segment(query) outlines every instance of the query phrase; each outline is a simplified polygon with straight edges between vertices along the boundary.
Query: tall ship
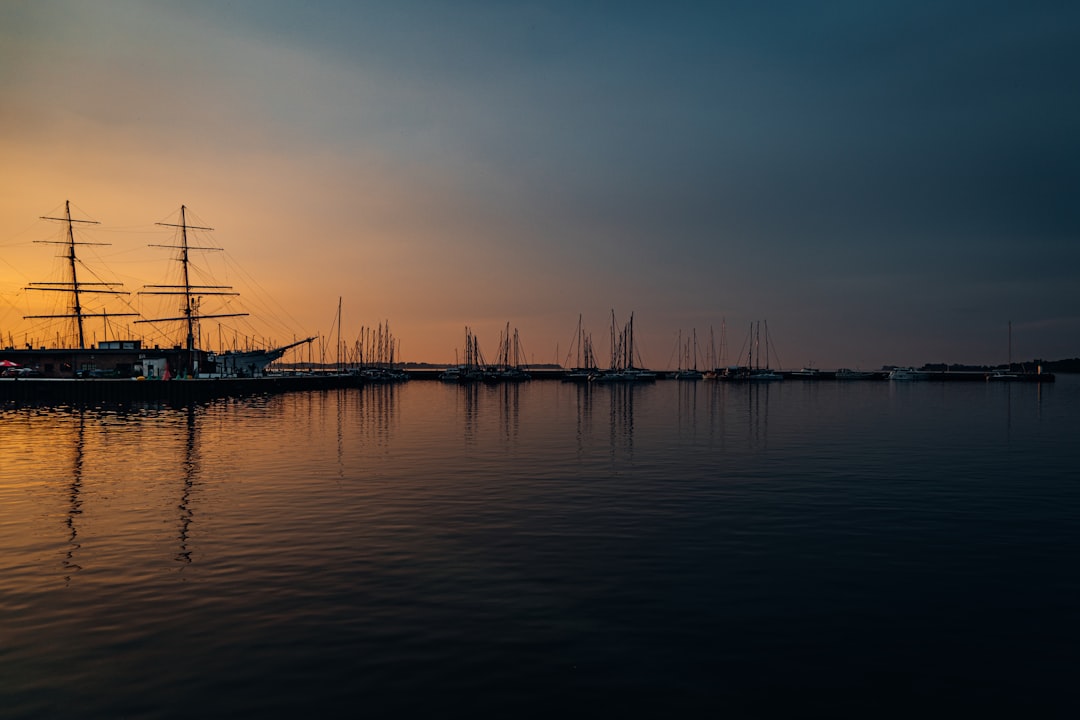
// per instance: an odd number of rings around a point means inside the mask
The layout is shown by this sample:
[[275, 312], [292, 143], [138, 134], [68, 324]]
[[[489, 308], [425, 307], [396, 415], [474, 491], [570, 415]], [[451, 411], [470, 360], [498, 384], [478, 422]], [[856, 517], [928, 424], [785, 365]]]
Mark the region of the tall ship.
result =
[[[77, 256], [80, 246], [109, 244], [76, 239], [76, 228], [99, 223], [72, 217], [70, 200], [65, 202], [63, 217], [43, 216], [44, 220], [60, 222], [63, 227], [62, 239], [35, 241], [61, 245], [65, 278], [61, 280], [30, 283], [24, 290], [32, 294], [45, 293], [62, 298], [59, 311], [23, 315], [23, 320], [60, 321], [65, 331], [56, 331], [54, 343], [26, 342], [17, 347], [11, 334], [0, 344], [1, 398], [52, 399], [72, 393], [72, 386], [56, 383], [62, 381], [144, 380], [208, 380], [271, 379], [268, 366], [291, 349], [314, 341], [314, 336], [284, 345], [239, 350], [213, 351], [199, 347], [200, 322], [206, 319], [247, 316], [245, 312], [203, 313], [200, 308], [205, 296], [239, 295], [230, 286], [199, 284], [193, 280], [191, 253], [221, 249], [191, 244], [188, 233], [210, 229], [188, 223], [186, 205], [180, 208], [179, 223], [157, 223], [177, 230], [176, 243], [155, 246], [176, 249], [181, 281], [172, 285], [145, 285], [139, 295], [170, 295], [180, 299], [177, 316], [145, 318], [125, 298], [131, 294], [120, 283], [103, 281]], [[149, 344], [126, 330], [127, 318], [135, 318], [131, 325], [148, 324], [163, 338], [168, 324], [180, 323], [181, 341]], [[146, 390], [118, 392], [117, 397], [151, 397], [155, 393]], [[100, 321], [103, 339], [99, 340], [89, 327], [93, 321]], [[219, 383], [215, 388], [222, 394], [231, 392], [231, 386]], [[262, 383], [260, 390], [272, 389], [269, 383]], [[110, 300], [123, 306], [110, 307]], [[99, 382], [94, 387], [106, 387]]]
[[[0, 360], [6, 379], [45, 378], [87, 378], [103, 376], [129, 377], [142, 372], [143, 347], [141, 341], [123, 337], [115, 320], [139, 315], [122, 298], [131, 295], [117, 282], [100, 281], [97, 272], [78, 257], [78, 248], [85, 246], [102, 246], [110, 244], [76, 239], [76, 228], [100, 224], [96, 221], [72, 218], [70, 201], [65, 201], [63, 216], [41, 216], [42, 220], [62, 223], [63, 230], [59, 239], [33, 242], [61, 246], [60, 258], [64, 276], [61, 280], [32, 282], [23, 289], [32, 296], [42, 293], [57, 299], [53, 305], [54, 311], [24, 315], [23, 320], [44, 321], [47, 327], [58, 326], [53, 344], [49, 345], [27, 339], [22, 346], [16, 346], [14, 337], [9, 333], [0, 355]], [[100, 321], [104, 340], [94, 342], [90, 323]]]

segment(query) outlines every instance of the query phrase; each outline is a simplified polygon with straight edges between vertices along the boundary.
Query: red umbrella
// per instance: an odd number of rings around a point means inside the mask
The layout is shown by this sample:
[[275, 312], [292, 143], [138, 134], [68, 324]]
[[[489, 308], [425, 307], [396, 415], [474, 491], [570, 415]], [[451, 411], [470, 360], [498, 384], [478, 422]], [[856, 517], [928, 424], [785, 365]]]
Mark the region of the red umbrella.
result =
[[14, 362], [7, 360], [0, 360], [0, 367], [6, 368], [10, 368], [21, 367], [20, 365]]

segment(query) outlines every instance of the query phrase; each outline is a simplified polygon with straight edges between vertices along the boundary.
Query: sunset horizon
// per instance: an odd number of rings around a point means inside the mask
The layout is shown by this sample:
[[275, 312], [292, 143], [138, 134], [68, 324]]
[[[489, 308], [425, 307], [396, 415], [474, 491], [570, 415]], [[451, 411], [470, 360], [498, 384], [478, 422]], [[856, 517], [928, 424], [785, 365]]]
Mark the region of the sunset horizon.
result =
[[408, 361], [452, 362], [467, 325], [492, 347], [507, 322], [518, 328], [531, 362], [563, 362], [580, 317], [601, 349], [614, 311], [621, 324], [634, 312], [644, 362], [668, 367], [680, 333], [726, 334], [733, 355], [751, 323], [766, 320], [784, 368], [1005, 362], [1010, 321], [1015, 357], [1065, 358], [1079, 355], [1080, 315], [1075, 169], [1080, 150], [1073, 129], [1080, 117], [1070, 80], [1078, 55], [1056, 11], [948, 5], [920, 10], [894, 4], [826, 10], [795, 4], [773, 14], [747, 5], [669, 10], [634, 5], [603, 9], [555, 4], [532, 8], [343, 5], [289, 6], [194, 4], [184, 10], [134, 3], [12, 5], [0, 10], [5, 107], [0, 142], [7, 169], [0, 184], [0, 334], [53, 343], [57, 331], [22, 318], [35, 313], [23, 287], [56, 277], [53, 254], [37, 241], [54, 239], [59, 226], [45, 221], [69, 200], [79, 217], [102, 223], [79, 231], [106, 247], [86, 248], [85, 262], [135, 292], [168, 273], [168, 254], [145, 247], [169, 235], [159, 226], [184, 205], [214, 231], [208, 236], [244, 274], [239, 302], [254, 303], [249, 321], [223, 332], [285, 341], [331, 332], [341, 298], [343, 337], [389, 321]]

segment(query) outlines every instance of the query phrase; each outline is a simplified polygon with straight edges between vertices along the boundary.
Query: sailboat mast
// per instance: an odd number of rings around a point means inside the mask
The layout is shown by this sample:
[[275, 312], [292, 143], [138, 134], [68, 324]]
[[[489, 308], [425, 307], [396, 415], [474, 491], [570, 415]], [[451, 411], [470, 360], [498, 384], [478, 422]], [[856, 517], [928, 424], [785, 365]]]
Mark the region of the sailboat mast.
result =
[[707, 360], [707, 364], [711, 370], [719, 367], [718, 359], [717, 357], [713, 326], [710, 324], [710, 330], [709, 357]]
[[78, 333], [79, 349], [85, 348], [83, 319], [80, 298], [80, 288], [77, 276], [77, 269], [73, 228], [70, 207], [70, 201], [66, 200], [65, 204], [68, 241], [68, 257], [72, 279], [73, 303], [73, 312], [76, 318]]
[[766, 366], [766, 370], [769, 370], [770, 366], [769, 349], [769, 336], [768, 332], [767, 319], [765, 322], [765, 348]]
[[727, 363], [726, 329], [726, 316], [722, 316], [722, 325], [720, 345], [720, 356], [719, 358], [722, 365], [726, 365]]
[[195, 320], [192, 308], [192, 290], [190, 282], [189, 261], [189, 252], [186, 219], [186, 206], [182, 205], [180, 210], [181, 228], [181, 260], [184, 290], [185, 306], [183, 311], [186, 318], [186, 348], [191, 359], [194, 350], [194, 330]]
[[[85, 242], [77, 242], [74, 237], [74, 223], [99, 224], [95, 221], [76, 220], [71, 217], [70, 201], [65, 201], [65, 217], [42, 217], [42, 219], [64, 222], [67, 228], [67, 238], [62, 241], [34, 241], [49, 244], [60, 244], [66, 246], [67, 250], [65, 257], [68, 261], [71, 278], [71, 282], [42, 282], [30, 283], [26, 290], [61, 292], [70, 292], [73, 298], [71, 314], [53, 315], [27, 315], [23, 319], [56, 319], [63, 318], [76, 320], [79, 349], [85, 349], [84, 317], [108, 318], [111, 313], [85, 313], [80, 296], [84, 293], [119, 294], [128, 294], [124, 291], [112, 289], [119, 283], [79, 282], [77, 270], [78, 264], [75, 245], [105, 245], [109, 243]], [[113, 313], [112, 315], [134, 316], [136, 313]]]
[[751, 321], [749, 332], [749, 348], [748, 367], [753, 370], [754, 364], [754, 351], [755, 347], [754, 330], [754, 323]]
[[579, 318], [577, 338], [577, 361], [575, 367], [582, 368], [583, 341], [584, 339], [582, 324], [582, 314], [579, 313]]
[[1011, 373], [1012, 367], [1012, 326], [1011, 319], [1008, 323], [1008, 356], [1009, 370]]
[[190, 274], [190, 250], [218, 251], [222, 248], [195, 246], [190, 246], [188, 238], [188, 230], [199, 230], [210, 231], [214, 228], [186, 225], [186, 205], [180, 205], [180, 223], [156, 223], [160, 226], [179, 228], [181, 232], [180, 245], [160, 245], [152, 244], [151, 247], [160, 247], [180, 250], [180, 261], [183, 283], [179, 285], [145, 285], [140, 294], [165, 295], [182, 295], [185, 299], [181, 317], [136, 320], [137, 323], [183, 321], [186, 331], [187, 371], [197, 375], [199, 371], [196, 354], [195, 339], [196, 329], [199, 319], [247, 316], [247, 313], [225, 313], [206, 315], [199, 313], [199, 297], [206, 295], [231, 296], [238, 295], [228, 286], [206, 285], [192, 285]]
[[611, 315], [610, 340], [610, 346], [611, 350], [610, 355], [611, 360], [610, 365], [612, 370], [615, 370], [617, 366], [616, 350], [615, 335], [615, 318], [614, 311], [612, 308]]

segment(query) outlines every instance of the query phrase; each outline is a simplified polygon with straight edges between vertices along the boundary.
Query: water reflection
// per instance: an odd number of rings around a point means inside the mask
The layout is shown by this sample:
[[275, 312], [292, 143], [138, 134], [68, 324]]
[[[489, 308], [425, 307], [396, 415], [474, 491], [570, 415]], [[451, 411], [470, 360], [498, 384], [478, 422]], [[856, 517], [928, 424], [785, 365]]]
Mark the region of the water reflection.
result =
[[77, 411], [77, 421], [75, 427], [75, 432], [72, 469], [72, 479], [69, 491], [69, 503], [65, 523], [69, 531], [68, 547], [62, 564], [66, 571], [65, 580], [65, 585], [70, 585], [72, 574], [82, 570], [81, 566], [75, 561], [75, 555], [81, 546], [78, 540], [78, 527], [75, 519], [82, 514], [82, 501], [81, 497], [83, 478], [83, 469], [85, 457], [85, 414], [83, 409]]
[[[396, 426], [400, 422], [399, 407], [400, 385], [392, 383], [372, 385], [357, 389], [346, 389], [338, 392], [338, 404], [350, 408], [352, 417], [346, 419], [347, 432], [342, 431], [346, 439], [357, 438], [362, 450], [376, 450], [380, 453], [389, 453]], [[348, 463], [341, 463], [343, 472], [348, 473]]]
[[[1030, 395], [1034, 411], [1034, 416], [1037, 421], [1041, 421], [1042, 417], [1044, 397], [1044, 392], [1052, 392], [1053, 388], [1042, 383], [1002, 382], [987, 382], [987, 389], [989, 393], [1000, 392], [1004, 394], [1004, 405], [1006, 438], [1011, 438], [1013, 427], [1013, 398], [1018, 395], [1021, 402]], [[1017, 409], [1022, 414], [1026, 403], [1020, 402]]]
[[588, 441], [592, 437], [593, 429], [592, 425], [593, 415], [593, 395], [597, 388], [591, 383], [573, 383], [576, 414], [576, 430], [575, 437], [577, 458], [581, 457]]
[[747, 383], [748, 423], [748, 437], [751, 447], [764, 449], [768, 446], [769, 430], [769, 404], [770, 394], [773, 390], [773, 382]]
[[610, 398], [610, 447], [613, 457], [617, 450], [624, 450], [631, 459], [633, 458], [635, 421], [634, 414], [634, 408], [635, 396], [650, 389], [633, 383], [612, 383], [605, 386]]
[[189, 406], [185, 412], [185, 433], [184, 454], [181, 465], [182, 471], [182, 485], [179, 505], [179, 548], [174, 560], [185, 564], [191, 564], [192, 554], [188, 546], [188, 539], [194, 513], [191, 498], [200, 466], [197, 411], [195, 406]]
[[[339, 483], [323, 491], [342, 497], [371, 478], [438, 475], [464, 456], [472, 469], [506, 455], [542, 463], [546, 473], [559, 461], [590, 463], [583, 476], [615, 462], [702, 463], [694, 472], [713, 475], [739, 461], [737, 456], [766, 452], [775, 457], [798, 450], [822, 463], [839, 454], [862, 457], [885, 446], [878, 433], [895, 446], [925, 449], [939, 438], [969, 437], [972, 444], [1021, 443], [1038, 434], [1054, 435], [1054, 423], [1041, 421], [1045, 403], [1048, 418], [1074, 390], [1063, 382], [1060, 387], [1022, 384], [927, 384], [893, 389], [886, 383], [659, 383], [644, 386], [544, 383], [446, 386], [442, 384], [380, 385], [336, 391], [222, 401], [177, 409], [150, 405], [115, 408], [45, 408], [4, 411], [8, 474], [20, 456], [45, 491], [26, 490], [28, 513], [50, 539], [47, 558], [51, 582], [87, 582], [111, 563], [135, 561], [102, 554], [102, 538], [124, 537], [151, 562], [183, 571], [197, 560], [205, 567], [207, 522], [211, 522], [215, 544], [222, 514], [255, 502], [242, 478], [265, 491], [264, 477], [319, 475]], [[308, 502], [309, 494], [292, 496], [293, 485], [282, 483], [282, 517], [287, 523], [296, 502]], [[13, 447], [32, 447], [35, 454], [15, 454]], [[12, 482], [11, 496], [23, 491]]]
[[[745, 436], [748, 449], [763, 449], [768, 448], [770, 415], [770, 402], [779, 400], [782, 389], [777, 382], [748, 382], [742, 383], [712, 382], [706, 384], [704, 392], [708, 393], [707, 417], [710, 437], [727, 438], [729, 431]], [[697, 382], [680, 395], [680, 407], [685, 409], [686, 427], [696, 430], [700, 422], [692, 419], [697, 417]]]
[[474, 383], [466, 383], [458, 386], [458, 397], [463, 401], [464, 437], [467, 442], [471, 444], [477, 442], [480, 411], [479, 395], [480, 387]]
[[677, 422], [680, 430], [694, 430], [696, 425], [698, 389], [700, 382], [676, 382], [677, 404]]
[[520, 431], [520, 399], [523, 384], [515, 382], [493, 384], [465, 383], [449, 388], [456, 393], [459, 409], [463, 419], [463, 429], [465, 440], [471, 444], [479, 440], [485, 420], [482, 414], [496, 412], [489, 419], [501, 436], [507, 440], [517, 439]]
[[519, 431], [520, 405], [520, 392], [521, 384], [517, 382], [499, 384], [493, 388], [497, 395], [503, 437], [508, 440], [516, 439]]
[[[660, 687], [663, 705], [727, 676], [749, 708], [761, 700], [761, 678], [798, 678], [782, 691], [830, 688], [838, 676], [860, 684], [868, 661], [887, 678], [909, 673], [947, 638], [946, 658], [924, 677], [950, 688], [959, 671], [964, 699], [985, 689], [986, 668], [1003, 688], [1017, 672], [1034, 673], [1024, 698], [1068, 680], [1057, 662], [1074, 648], [1069, 599], [1077, 594], [1075, 575], [1062, 571], [1077, 554], [1076, 434], [1080, 380], [1053, 387], [957, 385], [903, 389], [897, 402], [886, 383], [564, 385], [557, 383], [463, 387], [416, 383], [216, 403], [180, 409], [0, 411], [5, 440], [0, 453], [0, 614], [7, 622], [0, 662], [0, 715], [50, 718], [73, 706], [85, 717], [169, 716], [189, 697], [206, 697], [224, 714], [261, 712], [334, 714], [361, 704], [383, 714], [436, 715], [447, 706], [522, 688], [513, 705], [546, 695], [590, 705], [609, 702], [612, 687]], [[1007, 640], [987, 657], [987, 626]], [[886, 682], [856, 687], [875, 698], [889, 691]], [[414, 695], [422, 707], [397, 708], [395, 701]], [[419, 681], [432, 692], [409, 695]]]

